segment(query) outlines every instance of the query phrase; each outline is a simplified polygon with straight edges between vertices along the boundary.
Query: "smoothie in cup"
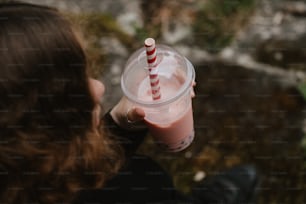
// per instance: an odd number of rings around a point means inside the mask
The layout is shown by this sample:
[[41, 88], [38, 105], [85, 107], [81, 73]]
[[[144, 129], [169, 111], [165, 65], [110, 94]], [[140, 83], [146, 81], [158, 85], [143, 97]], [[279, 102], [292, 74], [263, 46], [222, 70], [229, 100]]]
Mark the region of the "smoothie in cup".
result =
[[146, 112], [145, 121], [149, 128], [150, 133], [154, 138], [156, 142], [164, 151], [175, 152], [183, 150], [191, 144], [194, 138], [194, 131], [192, 107], [191, 96], [192, 86], [195, 76], [194, 69], [191, 63], [184, 57], [168, 46], [160, 45], [156, 45], [157, 57], [157, 64], [161, 98], [158, 100], [152, 100], [152, 93], [151, 91], [148, 67], [146, 60], [146, 52], [144, 48], [138, 50], [128, 60], [121, 78], [121, 86], [125, 95], [134, 105], [142, 108]]

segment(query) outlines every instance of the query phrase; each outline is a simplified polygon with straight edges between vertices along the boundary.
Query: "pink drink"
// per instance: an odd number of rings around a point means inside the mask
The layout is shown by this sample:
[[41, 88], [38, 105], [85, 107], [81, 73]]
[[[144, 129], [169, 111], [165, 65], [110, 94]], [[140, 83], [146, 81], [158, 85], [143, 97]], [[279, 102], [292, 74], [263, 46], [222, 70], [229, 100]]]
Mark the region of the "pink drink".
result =
[[[179, 99], [173, 103], [161, 108], [156, 108], [156, 111], [147, 111], [145, 120], [149, 128], [151, 134], [154, 138], [157, 144], [164, 150], [173, 152], [180, 151], [188, 147], [193, 140], [194, 136], [193, 121], [192, 105], [191, 104], [190, 93], [188, 90], [187, 93]], [[161, 96], [162, 96], [161, 100], [165, 98], [169, 98], [174, 97], [181, 85], [182, 81], [177, 77], [172, 77], [168, 79], [160, 75]], [[148, 85], [148, 79], [145, 79], [139, 86], [138, 96], [140, 100], [148, 101], [152, 100], [151, 97], [151, 91]]]
[[191, 105], [190, 105], [182, 116], [176, 120], [170, 123], [166, 124], [156, 124], [149, 122], [151, 121], [146, 120], [147, 123], [151, 133], [155, 139], [158, 145], [163, 149], [167, 151], [171, 151], [173, 152], [180, 151], [184, 149], [190, 145], [194, 138], [193, 122], [192, 109]]
[[168, 46], [158, 45], [156, 47], [157, 56], [156, 61], [156, 67], [159, 79], [160, 93], [160, 98], [156, 100], [152, 99], [152, 88], [150, 84], [150, 80], [149, 73], [150, 67], [148, 67], [146, 50], [142, 48], [133, 53], [127, 62], [121, 78], [121, 86], [124, 94], [134, 105], [142, 108], [145, 112], [145, 121], [149, 127], [150, 133], [154, 138], [157, 144], [164, 150], [170, 152], [176, 152], [184, 149], [190, 145], [194, 137], [193, 119], [191, 99], [191, 86], [195, 78], [195, 74], [193, 66], [187, 59]]

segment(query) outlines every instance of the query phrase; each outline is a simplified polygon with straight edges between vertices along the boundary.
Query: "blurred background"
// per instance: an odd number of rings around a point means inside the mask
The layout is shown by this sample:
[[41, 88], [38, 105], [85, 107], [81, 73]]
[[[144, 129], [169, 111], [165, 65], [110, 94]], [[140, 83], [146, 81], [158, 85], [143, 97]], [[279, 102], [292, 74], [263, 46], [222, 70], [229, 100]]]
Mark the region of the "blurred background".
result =
[[306, 202], [306, 117], [306, 0], [169, 0], [165, 1], [159, 0], [48, 0], [24, 0], [31, 3], [48, 5], [57, 8], [73, 22], [76, 28], [81, 30], [88, 55], [92, 75], [106, 83], [107, 92], [104, 101], [106, 110], [112, 107], [121, 97], [120, 78], [124, 65], [131, 53], [143, 46], [143, 40], [148, 37], [156, 38], [157, 43], [170, 45], [186, 57], [194, 64], [196, 71], [196, 97], [193, 102], [194, 110], [196, 138], [192, 145], [181, 153], [162, 153], [153, 143], [150, 137], [141, 147], [140, 152], [152, 156], [162, 164], [167, 171], [173, 175], [175, 185], [187, 194], [193, 186], [207, 176], [216, 174], [225, 169], [238, 164], [253, 164], [257, 167], [261, 177], [258, 204], [277, 203], [301, 204]]

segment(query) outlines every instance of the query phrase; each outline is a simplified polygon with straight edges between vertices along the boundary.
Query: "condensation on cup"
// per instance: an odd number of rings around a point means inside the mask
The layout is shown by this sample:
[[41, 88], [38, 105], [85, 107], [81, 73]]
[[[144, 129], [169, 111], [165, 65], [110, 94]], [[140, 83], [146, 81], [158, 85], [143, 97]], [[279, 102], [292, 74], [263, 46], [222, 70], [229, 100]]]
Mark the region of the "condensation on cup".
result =
[[192, 89], [192, 84], [195, 78], [195, 73], [193, 65], [183, 56], [170, 47], [163, 45], [156, 45], [157, 59], [157, 65], [159, 80], [161, 98], [158, 100], [152, 100], [152, 96], [145, 48], [141, 48], [131, 55], [127, 62], [121, 78], [121, 85], [124, 95], [136, 106], [143, 108], [146, 114], [145, 121], [148, 125], [150, 134], [161, 149], [168, 152], [176, 152], [181, 151], [188, 147], [192, 142], [194, 138], [194, 127], [192, 105], [191, 95]]

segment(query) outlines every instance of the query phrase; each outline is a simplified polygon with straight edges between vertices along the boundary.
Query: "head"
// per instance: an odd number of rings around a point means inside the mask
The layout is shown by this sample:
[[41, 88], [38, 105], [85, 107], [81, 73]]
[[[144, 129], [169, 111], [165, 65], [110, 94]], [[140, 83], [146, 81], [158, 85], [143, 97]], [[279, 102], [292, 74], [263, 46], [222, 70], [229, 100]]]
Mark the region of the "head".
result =
[[104, 134], [101, 127], [97, 127], [93, 114], [103, 93], [103, 85], [89, 78], [85, 53], [69, 22], [55, 9], [21, 3], [0, 4], [0, 154], [0, 202], [19, 203], [26, 201], [38, 201], [44, 203], [52, 203], [71, 199], [75, 193], [82, 188], [93, 187], [99, 187], [118, 170], [120, 157], [117, 152], [117, 148]]

